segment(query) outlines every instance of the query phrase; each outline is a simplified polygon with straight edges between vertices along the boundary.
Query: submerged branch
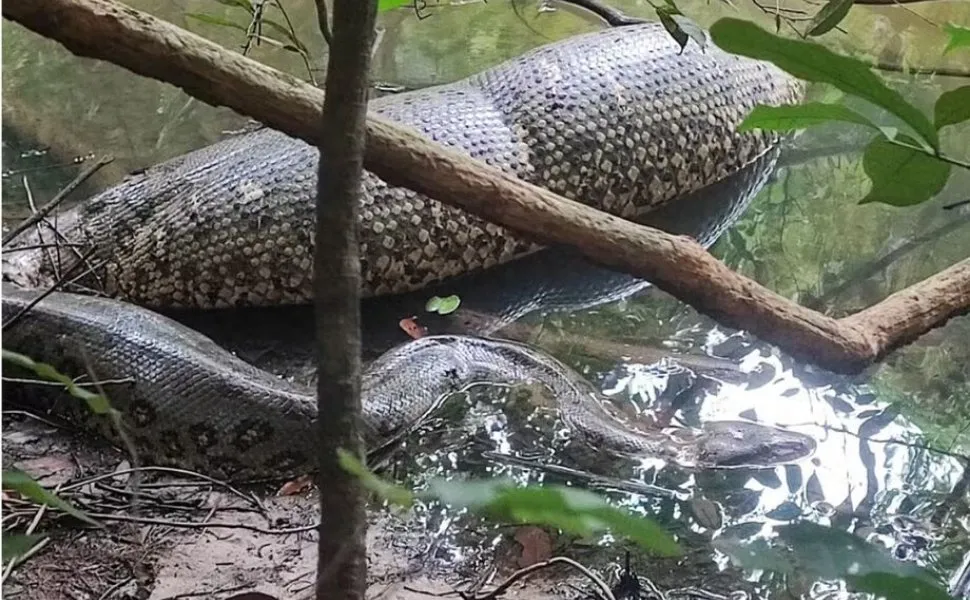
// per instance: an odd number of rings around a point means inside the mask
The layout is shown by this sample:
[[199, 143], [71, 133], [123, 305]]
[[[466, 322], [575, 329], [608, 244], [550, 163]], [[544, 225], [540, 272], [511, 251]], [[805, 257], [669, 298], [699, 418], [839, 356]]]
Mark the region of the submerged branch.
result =
[[[854, 372], [943, 323], [970, 310], [970, 258], [855, 315], [837, 320], [803, 307], [732, 271], [692, 239], [637, 225], [562, 197], [431, 142], [412, 130], [372, 115], [368, 116], [365, 167], [391, 184], [404, 186], [481, 217], [541, 243], [574, 245], [586, 256], [603, 265], [646, 279], [727, 326], [745, 329], [799, 358], [839, 372]], [[78, 55], [110, 61], [143, 75], [172, 83], [210, 104], [226, 106], [258, 119], [272, 127], [315, 144], [321, 141], [322, 91], [158, 19], [110, 0], [9, 0], [2, 5], [4, 16], [59, 42]]]

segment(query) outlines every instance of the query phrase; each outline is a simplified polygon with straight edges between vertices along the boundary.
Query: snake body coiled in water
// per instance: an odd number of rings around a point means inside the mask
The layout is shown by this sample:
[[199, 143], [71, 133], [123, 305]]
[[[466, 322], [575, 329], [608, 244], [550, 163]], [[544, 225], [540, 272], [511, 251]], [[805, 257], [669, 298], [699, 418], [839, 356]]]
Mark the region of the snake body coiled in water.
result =
[[[308, 304], [312, 299], [312, 260], [318, 149], [276, 131], [265, 129], [233, 137], [143, 171], [57, 216], [58, 229], [75, 247], [4, 254], [4, 278], [23, 287], [38, 287], [73, 266], [84, 247], [94, 268], [75, 282], [116, 300], [55, 293], [39, 303], [4, 335], [6, 348], [66, 366], [91, 365], [99, 377], [129, 381], [109, 394], [121, 404], [138, 447], [158, 462], [218, 473], [274, 474], [312, 465], [315, 401], [309, 391], [240, 361], [204, 335], [141, 307], [200, 309]], [[733, 178], [756, 189], [771, 169], [779, 138], [767, 132], [736, 132], [737, 125], [756, 104], [784, 104], [798, 99], [802, 86], [773, 66], [689, 43], [683, 51], [658, 23], [615, 28], [550, 44], [457, 83], [374, 100], [370, 110], [527, 181], [624, 218], [643, 220], [665, 206]], [[369, 441], [375, 443], [417, 421], [443, 395], [477, 380], [534, 380], [555, 391], [564, 421], [590, 441], [622, 452], [661, 454], [686, 464], [730, 464], [739, 457], [728, 441], [775, 441], [789, 459], [815, 445], [805, 436], [744, 423], [713, 424], [686, 443], [659, 432], [635, 431], [605, 413], [593, 390], [557, 361], [525, 346], [497, 340], [456, 336], [426, 338], [394, 349], [369, 367], [363, 385]], [[508, 263], [540, 249], [536, 244], [457, 209], [364, 174], [359, 232], [364, 297], [415, 291], [446, 279]], [[4, 285], [4, 317], [25, 307], [30, 298]]]

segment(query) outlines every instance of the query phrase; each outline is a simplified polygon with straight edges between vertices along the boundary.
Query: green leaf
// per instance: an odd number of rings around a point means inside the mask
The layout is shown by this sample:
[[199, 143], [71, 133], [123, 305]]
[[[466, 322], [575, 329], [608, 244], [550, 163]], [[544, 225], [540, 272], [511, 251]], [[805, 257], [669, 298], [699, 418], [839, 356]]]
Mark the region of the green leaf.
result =
[[[871, 191], [860, 203], [879, 202], [896, 206], [907, 206], [921, 203], [933, 197], [943, 189], [949, 177], [951, 166], [920, 150], [903, 146], [883, 138], [877, 138], [870, 143], [863, 156], [863, 167], [872, 182]], [[897, 137], [897, 142], [906, 143], [912, 140], [902, 135]]]
[[839, 55], [816, 43], [789, 39], [773, 34], [748, 21], [723, 17], [710, 28], [711, 36], [715, 43], [727, 52], [772, 62], [782, 69], [796, 77], [807, 81], [831, 84], [845, 92], [867, 100], [900, 118], [916, 132], [934, 149], [939, 148], [939, 140], [936, 130], [926, 116], [894, 90], [890, 89], [871, 69], [867, 64], [855, 59]]
[[360, 460], [351, 453], [341, 448], [337, 450], [339, 464], [346, 471], [358, 477], [364, 487], [392, 504], [406, 508], [410, 508], [415, 500], [413, 494], [404, 488], [383, 480], [366, 467]]
[[250, 1], [248, 0], [214, 0], [217, 2], [224, 5], [231, 6], [241, 7], [242, 8], [251, 14], [254, 14], [254, 10]]
[[[716, 548], [726, 554], [737, 564], [747, 569], [761, 569], [789, 575], [799, 573], [820, 579], [844, 579], [861, 591], [877, 592], [893, 600], [921, 598], [906, 592], [918, 589], [935, 593], [936, 583], [932, 573], [914, 564], [897, 561], [881, 548], [847, 532], [806, 522], [777, 527], [777, 538], [770, 542], [760, 539], [749, 542], [742, 539], [732, 539], [730, 530], [712, 542]], [[899, 593], [891, 590], [892, 585], [899, 585]], [[734, 526], [735, 530], [743, 529], [743, 525]], [[934, 599], [937, 595], [927, 596]]]
[[792, 564], [792, 560], [783, 549], [772, 547], [765, 539], [757, 539], [750, 542], [724, 536], [713, 539], [712, 544], [715, 548], [729, 557], [736, 565], [749, 570], [762, 570], [785, 574], [796, 572], [797, 567]]
[[412, 4], [412, 0], [378, 0], [378, 12], [382, 12], [405, 6]]
[[425, 308], [427, 312], [436, 312], [442, 315], [450, 314], [459, 308], [461, 301], [459, 296], [455, 295], [451, 295], [443, 298], [436, 296], [434, 296], [427, 301]]
[[942, 54], [946, 54], [953, 50], [963, 47], [970, 47], [970, 28], [954, 25], [949, 23], [944, 26], [944, 30], [949, 34], [950, 38], [946, 47]]
[[302, 52], [308, 52], [306, 47], [289, 28], [269, 19], [261, 19], [263, 24], [268, 26], [287, 38], [292, 44]]
[[441, 299], [438, 308], [439, 314], [445, 315], [454, 312], [460, 305], [461, 301], [458, 295], [452, 295]]
[[[633, 540], [646, 550], [660, 556], [679, 556], [681, 551], [674, 539], [653, 521], [612, 506], [601, 497], [589, 491], [562, 486], [520, 487], [513, 482], [497, 480], [448, 481], [438, 479], [431, 481], [427, 490], [419, 494], [420, 499], [435, 500], [451, 506], [462, 508], [501, 520], [557, 527], [566, 532], [583, 536], [609, 531]], [[357, 457], [342, 449], [338, 449], [338, 461], [343, 469], [359, 478], [363, 486], [391, 503], [407, 508], [413, 505], [415, 497], [410, 491], [382, 479], [369, 470]]]
[[635, 515], [611, 505], [599, 496], [590, 491], [562, 486], [536, 486], [520, 487], [511, 481], [490, 480], [456, 481], [435, 480], [421, 497], [437, 499], [446, 504], [464, 508], [499, 520], [550, 526], [575, 535], [586, 536], [609, 531], [616, 535], [628, 537], [646, 550], [660, 556], [678, 556], [682, 553], [674, 539], [652, 520]]
[[854, 0], [830, 0], [815, 16], [810, 23], [807, 36], [820, 36], [837, 26], [849, 12], [854, 3]]
[[2, 359], [34, 373], [39, 377], [44, 380], [63, 384], [70, 395], [85, 402], [90, 410], [96, 414], [103, 415], [117, 416], [117, 412], [112, 408], [109, 401], [104, 396], [90, 391], [78, 385], [69, 377], [60, 373], [50, 364], [37, 362], [25, 355], [2, 349]]
[[970, 120], [970, 86], [965, 86], [946, 92], [940, 95], [936, 103], [934, 111], [935, 115], [935, 125], [938, 130], [945, 126], [959, 123]]
[[12, 560], [27, 553], [45, 538], [45, 536], [38, 535], [3, 534], [2, 539], [2, 561], [5, 562]]
[[888, 600], [954, 600], [949, 594], [939, 586], [915, 577], [902, 576], [887, 572], [873, 572], [860, 577], [851, 576], [845, 577], [851, 589], [871, 593]]
[[672, 9], [668, 6], [661, 6], [656, 8], [656, 13], [665, 29], [678, 44], [682, 52], [689, 39], [688, 34], [682, 30], [678, 22], [673, 17], [677, 8]]
[[203, 22], [221, 26], [228, 27], [246, 32], [247, 28], [241, 25], [232, 22], [224, 18], [214, 15], [202, 13], [187, 13], [186, 16]]
[[670, 15], [676, 23], [679, 29], [696, 42], [701, 49], [705, 48], [708, 42], [707, 36], [703, 29], [696, 23], [680, 13]]
[[855, 123], [876, 129], [879, 129], [862, 115], [840, 104], [828, 104], [817, 102], [811, 102], [799, 105], [768, 106], [762, 105], [756, 106], [738, 127], [739, 131], [762, 129], [778, 131], [791, 131], [805, 128], [834, 121]]
[[701, 49], [706, 48], [708, 37], [702, 28], [683, 14], [672, 0], [667, 0], [665, 5], [656, 7], [655, 11], [667, 31], [677, 42], [682, 50], [686, 46], [688, 39], [693, 39]]
[[799, 559], [801, 564], [822, 578], [840, 578], [848, 576], [864, 576], [871, 573], [895, 573], [901, 576], [918, 578], [923, 581], [933, 581], [933, 576], [913, 563], [905, 563], [895, 560], [884, 550], [855, 535], [844, 531], [807, 522], [795, 523], [777, 528], [779, 541], [783, 542]]
[[46, 505], [60, 510], [97, 527], [98, 523], [84, 513], [42, 486], [31, 478], [27, 473], [17, 469], [11, 469], [2, 471], [2, 489], [14, 490], [24, 497], [36, 503]]

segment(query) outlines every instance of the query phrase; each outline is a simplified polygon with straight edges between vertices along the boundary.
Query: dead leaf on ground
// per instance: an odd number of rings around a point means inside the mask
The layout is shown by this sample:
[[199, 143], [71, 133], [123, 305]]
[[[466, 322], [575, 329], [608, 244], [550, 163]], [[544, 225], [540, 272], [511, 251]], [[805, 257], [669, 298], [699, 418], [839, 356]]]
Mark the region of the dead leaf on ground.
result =
[[518, 561], [519, 568], [525, 568], [535, 564], [549, 560], [552, 556], [552, 541], [550, 535], [541, 528], [533, 526], [524, 526], [517, 529], [514, 538], [522, 547], [522, 551]]
[[61, 455], [49, 455], [24, 460], [19, 463], [18, 468], [29, 474], [34, 479], [46, 487], [54, 487], [63, 484], [72, 479], [75, 473], [75, 465], [69, 456]]
[[302, 476], [284, 483], [277, 492], [277, 496], [291, 496], [306, 493], [312, 488], [313, 484], [312, 475], [302, 475]]

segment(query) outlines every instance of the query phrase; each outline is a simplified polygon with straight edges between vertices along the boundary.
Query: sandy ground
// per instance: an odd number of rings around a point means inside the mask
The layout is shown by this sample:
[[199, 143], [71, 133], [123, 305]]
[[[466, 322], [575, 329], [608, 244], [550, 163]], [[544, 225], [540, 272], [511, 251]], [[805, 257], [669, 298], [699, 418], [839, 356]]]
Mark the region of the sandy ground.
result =
[[[312, 491], [278, 497], [271, 488], [257, 492], [232, 489], [193, 477], [142, 473], [138, 486], [141, 501], [135, 510], [130, 506], [132, 483], [130, 466], [121, 453], [96, 441], [23, 416], [5, 415], [2, 450], [6, 466], [14, 465], [28, 471], [46, 486], [63, 488], [62, 495], [93, 514], [114, 515], [100, 519], [106, 526], [101, 530], [79, 527], [77, 522], [50, 512], [38, 521], [37, 532], [50, 535], [45, 547], [13, 570], [2, 586], [6, 598], [66, 600], [172, 600], [182, 598], [230, 599], [245, 592], [261, 592], [278, 599], [309, 597], [316, 568], [315, 532], [311, 530], [317, 515], [317, 497]], [[416, 516], [375, 509], [370, 512], [369, 546], [369, 598], [395, 599], [427, 598], [487, 583], [493, 585], [530, 559], [522, 551], [536, 553], [536, 543], [505, 543], [457, 559]], [[515, 586], [503, 597], [556, 598], [581, 596], [568, 585], [586, 586], [585, 581], [555, 567], [523, 586]], [[4, 520], [20, 532], [36, 517], [37, 507], [14, 498], [4, 497]], [[546, 542], [539, 532], [539, 546]]]

